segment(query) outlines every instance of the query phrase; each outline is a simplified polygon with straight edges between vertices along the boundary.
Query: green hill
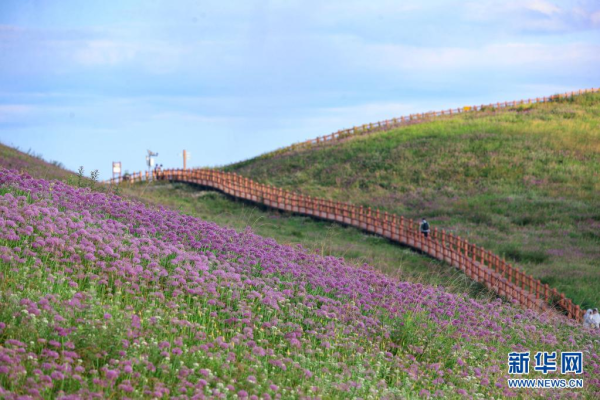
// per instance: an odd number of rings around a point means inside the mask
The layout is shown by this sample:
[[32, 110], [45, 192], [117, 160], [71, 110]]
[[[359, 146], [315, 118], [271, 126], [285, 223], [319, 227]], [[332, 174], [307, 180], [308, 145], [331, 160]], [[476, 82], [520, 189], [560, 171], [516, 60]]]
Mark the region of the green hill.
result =
[[600, 207], [600, 94], [590, 94], [543, 104], [520, 106], [508, 111], [489, 109], [482, 112], [456, 116], [361, 137], [328, 146], [268, 157], [263, 156], [223, 168], [259, 181], [310, 195], [375, 207], [412, 218], [427, 216], [434, 227], [450, 230], [507, 257], [536, 277], [561, 291], [585, 307], [600, 303]]

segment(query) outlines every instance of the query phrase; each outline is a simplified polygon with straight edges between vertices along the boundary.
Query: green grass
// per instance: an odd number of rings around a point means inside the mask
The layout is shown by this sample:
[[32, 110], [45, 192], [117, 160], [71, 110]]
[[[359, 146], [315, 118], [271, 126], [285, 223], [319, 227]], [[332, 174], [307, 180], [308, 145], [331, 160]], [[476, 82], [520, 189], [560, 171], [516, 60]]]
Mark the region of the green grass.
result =
[[263, 156], [223, 168], [262, 182], [310, 195], [370, 206], [412, 218], [428, 217], [433, 227], [444, 228], [505, 256], [541, 280], [550, 284], [584, 307], [600, 304], [600, 196], [600, 94], [593, 94], [546, 104], [517, 107], [510, 112], [493, 110], [447, 118], [353, 139], [326, 147], [281, 155]]
[[259, 235], [273, 238], [280, 243], [295, 245], [299, 244], [306, 248], [324, 255], [344, 257], [346, 261], [356, 265], [362, 265], [366, 263], [391, 276], [396, 276], [401, 280], [441, 286], [452, 292], [466, 293], [475, 298], [489, 298], [494, 296], [482, 286], [470, 280], [462, 273], [446, 264], [422, 255], [377, 236], [364, 233], [354, 228], [301, 216], [270, 210], [255, 204], [234, 200], [230, 197], [214, 191], [205, 191], [195, 186], [181, 183], [173, 183], [156, 182], [148, 184], [122, 185], [120, 190], [123, 195], [136, 198], [150, 204], [160, 204], [220, 225], [242, 230], [249, 226]]

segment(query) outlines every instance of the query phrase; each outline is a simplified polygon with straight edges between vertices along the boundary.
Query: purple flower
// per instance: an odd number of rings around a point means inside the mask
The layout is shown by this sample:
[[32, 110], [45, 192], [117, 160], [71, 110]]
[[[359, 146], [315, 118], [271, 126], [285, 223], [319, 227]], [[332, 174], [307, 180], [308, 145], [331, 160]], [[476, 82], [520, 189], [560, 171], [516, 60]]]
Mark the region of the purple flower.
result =
[[172, 353], [175, 355], [179, 355], [183, 354], [183, 352], [180, 348], [176, 347], [172, 349]]
[[64, 378], [64, 374], [58, 371], [53, 371], [50, 376], [54, 380], [63, 380]]
[[119, 371], [117, 370], [113, 370], [107, 369], [105, 374], [106, 378], [112, 380], [116, 379], [119, 375]]

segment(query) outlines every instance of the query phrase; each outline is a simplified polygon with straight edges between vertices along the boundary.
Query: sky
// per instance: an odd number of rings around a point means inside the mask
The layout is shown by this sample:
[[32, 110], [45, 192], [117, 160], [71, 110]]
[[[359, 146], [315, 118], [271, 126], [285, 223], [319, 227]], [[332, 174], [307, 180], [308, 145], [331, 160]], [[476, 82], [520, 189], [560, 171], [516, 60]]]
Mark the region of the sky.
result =
[[277, 148], [353, 126], [419, 112], [548, 95], [567, 91], [600, 86], [600, 0], [447, 0], [317, 0], [231, 0], [227, 1], [173, 0], [0, 0], [0, 142], [62, 162], [69, 169], [99, 170], [102, 179], [110, 177], [112, 161], [122, 161], [124, 171], [143, 171], [147, 149], [160, 153], [156, 161], [167, 167], [181, 167], [183, 148], [190, 152], [189, 166], [218, 166], [246, 159]]

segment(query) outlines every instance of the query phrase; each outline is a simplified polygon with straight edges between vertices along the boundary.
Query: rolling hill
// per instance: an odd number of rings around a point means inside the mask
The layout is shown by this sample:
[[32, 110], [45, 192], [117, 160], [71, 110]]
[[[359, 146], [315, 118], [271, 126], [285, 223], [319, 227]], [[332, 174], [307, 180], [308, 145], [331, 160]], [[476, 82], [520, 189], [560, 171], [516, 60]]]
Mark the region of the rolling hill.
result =
[[600, 304], [600, 220], [600, 94], [588, 94], [542, 104], [525, 105], [506, 110], [489, 108], [481, 112], [464, 114], [359, 137], [321, 147], [257, 158], [228, 166], [223, 170], [239, 173], [258, 181], [309, 195], [370, 206], [415, 219], [426, 215], [434, 227], [446, 229], [507, 257], [544, 282], [558, 289], [584, 307]]

